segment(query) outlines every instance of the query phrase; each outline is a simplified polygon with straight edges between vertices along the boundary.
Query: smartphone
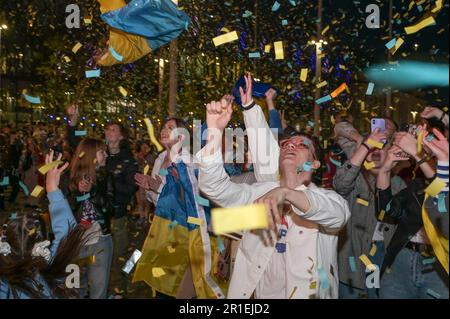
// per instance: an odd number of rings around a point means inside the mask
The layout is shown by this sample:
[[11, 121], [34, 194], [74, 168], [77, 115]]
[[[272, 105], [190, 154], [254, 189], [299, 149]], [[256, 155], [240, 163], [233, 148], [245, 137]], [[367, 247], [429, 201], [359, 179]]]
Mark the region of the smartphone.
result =
[[375, 131], [378, 128], [380, 128], [380, 130], [383, 134], [386, 131], [385, 120], [380, 118], [373, 118], [371, 121], [371, 132]]

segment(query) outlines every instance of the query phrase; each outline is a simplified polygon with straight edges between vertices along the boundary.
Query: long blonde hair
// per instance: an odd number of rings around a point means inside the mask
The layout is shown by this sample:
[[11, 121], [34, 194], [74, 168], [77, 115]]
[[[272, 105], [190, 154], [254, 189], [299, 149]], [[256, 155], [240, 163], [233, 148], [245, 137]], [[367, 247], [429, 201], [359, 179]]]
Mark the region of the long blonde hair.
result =
[[69, 186], [72, 191], [78, 191], [78, 184], [83, 178], [86, 175], [91, 178], [94, 184], [96, 180], [96, 155], [98, 151], [102, 150], [106, 150], [106, 146], [101, 140], [90, 138], [86, 138], [80, 142], [75, 152], [74, 156], [70, 165], [70, 179]]

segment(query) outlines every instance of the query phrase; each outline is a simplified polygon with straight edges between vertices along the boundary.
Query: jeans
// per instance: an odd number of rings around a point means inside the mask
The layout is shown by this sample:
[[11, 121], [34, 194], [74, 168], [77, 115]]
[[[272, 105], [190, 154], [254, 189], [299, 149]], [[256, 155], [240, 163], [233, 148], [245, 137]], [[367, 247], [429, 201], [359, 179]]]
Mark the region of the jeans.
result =
[[424, 257], [418, 252], [404, 247], [398, 254], [390, 269], [386, 271], [381, 279], [380, 298], [383, 299], [434, 299], [438, 297], [433, 295], [438, 294], [441, 299], [449, 299], [449, 286], [448, 277], [445, 271], [436, 259], [433, 263], [422, 262], [433, 257]]
[[[368, 288], [362, 289], [350, 286], [350, 285], [340, 282], [339, 285], [339, 299], [378, 299], [379, 289], [375, 288]], [[374, 256], [367, 255], [371, 262], [378, 267], [378, 270], [380, 270], [383, 262], [385, 251], [385, 246], [383, 241], [378, 241], [374, 242], [377, 248]], [[372, 273], [367, 273], [368, 276]]]
[[127, 215], [119, 218], [113, 218], [111, 222], [111, 227], [113, 242], [113, 259], [111, 271], [110, 286], [111, 290], [113, 294], [126, 294], [128, 277], [122, 270], [127, 258], [128, 252], [128, 228]]
[[95, 255], [95, 263], [86, 266], [81, 269], [80, 292], [80, 298], [85, 298], [89, 290], [89, 299], [106, 299], [107, 295], [110, 271], [113, 251], [113, 244], [111, 235], [104, 235], [106, 236], [101, 236], [98, 242], [94, 244], [82, 247], [80, 254], [80, 259]]

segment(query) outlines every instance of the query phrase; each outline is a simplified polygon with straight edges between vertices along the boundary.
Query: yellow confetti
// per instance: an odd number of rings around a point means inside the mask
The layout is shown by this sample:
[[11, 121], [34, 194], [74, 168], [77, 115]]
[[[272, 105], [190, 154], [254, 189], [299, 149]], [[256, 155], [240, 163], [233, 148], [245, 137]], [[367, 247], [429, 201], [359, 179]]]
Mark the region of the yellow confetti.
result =
[[446, 186], [446, 182], [438, 177], [433, 180], [433, 181], [425, 190], [425, 191], [429, 196], [436, 197]]
[[72, 60], [67, 56], [64, 56], [64, 59], [66, 63], [68, 63]]
[[328, 31], [330, 27], [328, 26], [327, 26], [322, 30], [321, 34], [323, 35]]
[[276, 41], [275, 43], [274, 41], [275, 58], [277, 60], [279, 60], [284, 59], [284, 55], [283, 42], [281, 41]]
[[92, 18], [91, 17], [87, 17], [83, 19], [85, 24], [91, 24], [92, 22]]
[[125, 97], [129, 94], [128, 93], [126, 89], [125, 89], [121, 86], [118, 87], [118, 88], [121, 94]]
[[424, 134], [422, 130], [420, 130], [417, 136], [417, 153], [420, 154], [422, 153], [423, 149], [423, 138]]
[[265, 45], [265, 53], [270, 53], [271, 49], [271, 45], [269, 44], [267, 45]]
[[187, 220], [187, 223], [193, 224], [201, 226], [203, 226], [203, 220], [201, 218], [197, 218], [195, 217], [189, 216]]
[[84, 267], [93, 264], [97, 263], [96, 262], [96, 257], [95, 255], [91, 255], [91, 256], [86, 257], [79, 260], [78, 260], [77, 264], [81, 267]]
[[224, 27], [220, 30], [221, 32], [230, 33], [229, 29], [225, 27]]
[[444, 1], [441, 0], [437, 0], [435, 4], [435, 7], [430, 11], [433, 13], [435, 13], [441, 10], [443, 6], [442, 2]]
[[391, 54], [394, 55], [396, 52], [404, 42], [405, 41], [401, 38], [398, 38], [395, 45], [391, 50]]
[[308, 69], [307, 68], [303, 68], [301, 69], [300, 80], [304, 82], [307, 80]]
[[43, 175], [44, 175], [50, 170], [54, 168], [63, 163], [63, 161], [54, 161], [50, 163], [42, 166], [39, 168], [39, 172]]
[[82, 151], [79, 155], [78, 157], [81, 158], [85, 155], [85, 152]]
[[319, 83], [316, 85], [316, 88], [320, 88], [325, 86], [329, 83], [327, 81], [323, 81]]
[[148, 175], [146, 174], [148, 173], [150, 168], [149, 165], [146, 165], [144, 168], [144, 173], [143, 171], [144, 175]]
[[151, 119], [145, 118], [144, 121], [147, 127], [148, 132], [150, 139], [150, 140], [157, 148], [158, 152], [161, 152], [164, 148], [158, 141], [155, 136], [154, 132], [154, 128], [150, 120]]
[[82, 46], [83, 45], [79, 42], [77, 42], [72, 49], [72, 51], [75, 55], [78, 51]]
[[30, 236], [36, 233], [36, 228], [32, 228], [34, 229], [31, 229], [28, 233], [29, 237]]
[[368, 257], [364, 254], [359, 257], [359, 258], [369, 270], [374, 271], [376, 270], [376, 266], [372, 264], [372, 263]]
[[226, 43], [232, 42], [239, 39], [238, 35], [236, 31], [233, 31], [213, 38], [213, 42], [216, 47]]
[[356, 202], [361, 205], [368, 207], [369, 206], [369, 202], [368, 201], [361, 198], [357, 198], [357, 201]]
[[379, 219], [380, 221], [384, 221], [383, 220], [385, 216], [385, 211], [383, 210], [381, 210], [379, 216], [378, 220]]
[[368, 145], [379, 149], [383, 149], [384, 145], [383, 143], [376, 141], [372, 139], [368, 139], [366, 142]]
[[364, 164], [363, 164], [366, 170], [370, 170], [374, 168], [377, 165], [373, 162], [364, 161]]
[[317, 283], [318, 282], [314, 281], [310, 283], [310, 287], [309, 288], [313, 290], [316, 290], [317, 286]]
[[157, 278], [162, 276], [166, 274], [164, 270], [162, 268], [158, 267], [154, 267], [153, 269], [152, 267], [152, 273], [153, 277]]
[[168, 248], [169, 253], [173, 253], [177, 250], [170, 245], [168, 247]]
[[29, 194], [33, 197], [37, 197], [36, 198], [41, 194], [44, 189], [44, 188], [39, 185], [36, 185], [31, 194]]
[[426, 27], [431, 25], [436, 24], [436, 23], [433, 17], [431, 16], [428, 17], [415, 25], [414, 25], [407, 27], [405, 27], [405, 30], [406, 34], [412, 34], [417, 32]]
[[258, 229], [264, 229], [268, 227], [268, 221], [266, 207], [262, 204], [255, 204], [246, 206], [227, 208], [218, 208], [212, 209], [212, 226], [215, 234], [221, 234], [245, 230]]
[[374, 244], [372, 244], [372, 247], [369, 253], [370, 256], [374, 256], [377, 250], [377, 246]]

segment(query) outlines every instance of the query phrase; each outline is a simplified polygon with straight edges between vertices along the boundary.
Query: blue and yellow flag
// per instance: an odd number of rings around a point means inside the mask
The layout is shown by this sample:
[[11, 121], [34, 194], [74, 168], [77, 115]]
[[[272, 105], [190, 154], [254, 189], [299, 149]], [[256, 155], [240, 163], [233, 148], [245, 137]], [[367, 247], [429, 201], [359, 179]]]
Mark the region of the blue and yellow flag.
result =
[[110, 32], [108, 44], [109, 48], [100, 59], [99, 63], [104, 66], [110, 66], [119, 63], [131, 63], [143, 57], [149, 53], [177, 38], [183, 30], [187, 29], [190, 22], [190, 18], [185, 12], [178, 10], [176, 5], [170, 0], [134, 0], [127, 4], [122, 0], [98, 0], [101, 6], [102, 18], [110, 27]]
[[[209, 214], [204, 207], [197, 203], [195, 195], [199, 193], [195, 171], [192, 167], [186, 166], [182, 161], [168, 169], [169, 173], [166, 177], [166, 183], [161, 192], [149, 233], [142, 249], [143, 253], [139, 261], [134, 275], [133, 282], [144, 281], [157, 291], [170, 296], [176, 296], [186, 270], [191, 266], [193, 281], [197, 298], [203, 299], [208, 298], [225, 298], [223, 289], [226, 283], [221, 282], [221, 288], [213, 274], [219, 258], [219, 251], [216, 238], [209, 236], [207, 229]], [[164, 275], [154, 275], [154, 268], [163, 270]]]

